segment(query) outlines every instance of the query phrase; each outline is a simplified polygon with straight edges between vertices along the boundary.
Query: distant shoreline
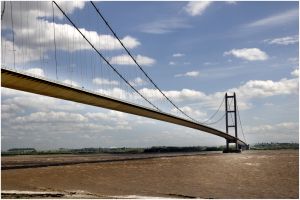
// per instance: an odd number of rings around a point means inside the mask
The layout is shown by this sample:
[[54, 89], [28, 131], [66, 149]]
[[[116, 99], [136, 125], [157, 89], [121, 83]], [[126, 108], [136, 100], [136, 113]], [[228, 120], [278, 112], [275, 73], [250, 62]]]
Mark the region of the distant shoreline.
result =
[[[108, 163], [120, 162], [135, 161], [156, 159], [165, 158], [188, 157], [196, 156], [217, 155], [221, 155], [223, 151], [204, 151], [202, 152], [181, 152], [159, 153], [145, 153], [133, 154], [127, 153], [116, 154], [118, 153], [110, 154], [106, 153], [80, 154], [61, 154], [39, 155], [23, 155], [9, 156], [3, 157], [2, 162], [1, 170], [13, 170], [31, 168], [40, 168], [62, 166], [85, 164]], [[260, 151], [275, 151], [277, 150], [247, 150], [243, 153], [251, 152]], [[282, 149], [277, 151], [291, 150], [298, 150], [296, 149]]]
[[[49, 155], [72, 154], [76, 155], [85, 154], [129, 154], [160, 153], [158, 154], [165, 153], [178, 153], [201, 152], [220, 151], [224, 150], [225, 146], [217, 146], [219, 147], [213, 146], [212, 147], [206, 146], [195, 146], [187, 147], [165, 146], [156, 146], [149, 148], [133, 148], [129, 147], [113, 148], [92, 148], [70, 149], [62, 148], [54, 150], [40, 151], [35, 150], [37, 149], [31, 148], [16, 148], [10, 149], [6, 151], [1, 152], [1, 156], [29, 155]], [[293, 149], [299, 149], [299, 143], [259, 143], [251, 146], [250, 147], [251, 150], [272, 150]]]

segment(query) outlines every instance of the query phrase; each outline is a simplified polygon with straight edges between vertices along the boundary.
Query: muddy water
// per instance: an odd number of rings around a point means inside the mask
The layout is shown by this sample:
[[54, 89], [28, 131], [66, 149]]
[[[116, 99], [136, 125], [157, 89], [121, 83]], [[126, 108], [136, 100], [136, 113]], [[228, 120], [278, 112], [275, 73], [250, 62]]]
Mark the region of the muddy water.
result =
[[298, 198], [299, 194], [298, 164], [299, 156], [298, 151], [292, 150], [281, 150], [279, 151], [248, 151], [241, 154], [218, 154], [196, 155], [173, 157], [164, 157], [140, 160], [120, 161], [100, 163], [86, 163], [82, 164], [36, 168], [2, 170], [2, 190], [35, 191], [50, 191], [63, 192], [78, 191], [101, 196], [119, 196], [130, 195], [164, 197], [188, 197], [211, 198]]

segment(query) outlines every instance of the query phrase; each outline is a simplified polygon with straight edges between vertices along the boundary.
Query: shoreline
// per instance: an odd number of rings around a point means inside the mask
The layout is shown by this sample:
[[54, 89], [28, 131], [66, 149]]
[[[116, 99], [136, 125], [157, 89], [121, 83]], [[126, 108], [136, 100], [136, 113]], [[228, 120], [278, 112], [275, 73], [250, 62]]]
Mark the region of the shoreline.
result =
[[53, 198], [74, 199], [80, 198], [99, 199], [162, 199], [167, 198], [165, 199], [174, 198], [200, 198], [195, 196], [190, 196], [178, 194], [162, 194], [162, 196], [155, 196], [133, 195], [104, 195], [96, 194], [85, 191], [80, 190], [70, 191], [50, 191], [52, 190], [46, 191], [31, 191], [11, 190], [5, 190], [1, 191], [1, 198], [5, 199], [26, 198]]

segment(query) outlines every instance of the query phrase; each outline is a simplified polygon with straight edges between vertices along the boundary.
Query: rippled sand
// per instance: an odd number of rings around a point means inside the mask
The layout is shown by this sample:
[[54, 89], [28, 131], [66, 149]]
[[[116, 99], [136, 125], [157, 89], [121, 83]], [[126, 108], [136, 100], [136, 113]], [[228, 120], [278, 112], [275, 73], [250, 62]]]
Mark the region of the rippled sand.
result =
[[2, 190], [35, 191], [52, 191], [64, 193], [75, 191], [80, 191], [84, 194], [92, 194], [98, 197], [105, 197], [126, 196], [137, 197], [142, 196], [165, 197], [182, 197], [217, 198], [298, 198], [299, 194], [298, 166], [299, 154], [297, 150], [282, 150], [278, 151], [246, 151], [240, 154], [222, 154], [218, 153], [214, 154], [171, 157], [164, 157], [140, 160], [120, 161], [100, 163], [90, 163], [71, 165], [36, 168], [2, 170]]

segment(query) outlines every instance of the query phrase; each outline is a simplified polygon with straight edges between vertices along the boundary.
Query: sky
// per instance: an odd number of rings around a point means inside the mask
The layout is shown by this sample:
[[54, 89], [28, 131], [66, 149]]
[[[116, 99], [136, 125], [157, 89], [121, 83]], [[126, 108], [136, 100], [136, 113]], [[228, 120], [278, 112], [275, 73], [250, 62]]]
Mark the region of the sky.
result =
[[[252, 144], [260, 142], [299, 142], [299, 2], [276, 1], [262, 2], [241, 2], [235, 1], [213, 2], [140, 2], [95, 2], [96, 5], [125, 45], [147, 73], [168, 97], [186, 113], [201, 122], [207, 120], [218, 108], [226, 92], [236, 92], [239, 110], [246, 142]], [[199, 146], [225, 145], [224, 139], [203, 132], [180, 126], [115, 111], [14, 90], [1, 87], [1, 150], [20, 147], [31, 147], [42, 150], [61, 148], [104, 147]], [[71, 25], [54, 4], [50, 2], [6, 2], [1, 27], [1, 66], [57, 81], [145, 106], [152, 107], [135, 93], [112, 71]], [[147, 79], [137, 68], [100, 18], [89, 2], [74, 2], [70, 1], [57, 3], [74, 22], [95, 47], [137, 90], [165, 112], [171, 113], [182, 117], [155, 89]], [[225, 121], [223, 120], [212, 126], [221, 130], [225, 130]], [[224, 103], [220, 111], [210, 123], [220, 118], [224, 113]], [[240, 138], [244, 139], [240, 127], [238, 133]], [[1, 11], [5, 4], [1, 1]]]

